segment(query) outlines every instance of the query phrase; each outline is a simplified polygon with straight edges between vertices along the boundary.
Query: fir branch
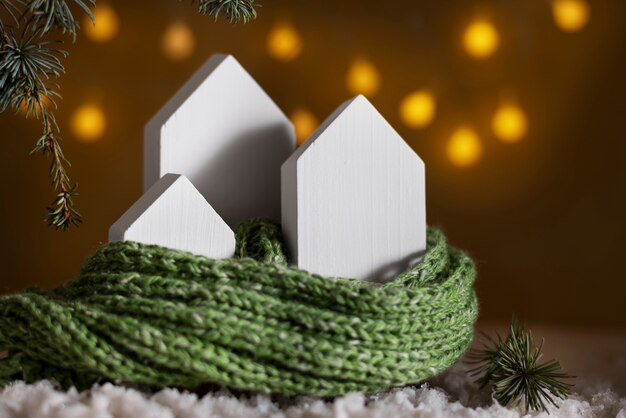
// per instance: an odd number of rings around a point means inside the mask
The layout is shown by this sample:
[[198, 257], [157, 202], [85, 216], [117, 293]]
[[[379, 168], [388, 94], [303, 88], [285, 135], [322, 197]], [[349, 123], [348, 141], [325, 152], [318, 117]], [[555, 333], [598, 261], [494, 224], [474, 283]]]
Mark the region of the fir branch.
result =
[[57, 194], [51, 206], [47, 208], [45, 220], [58, 229], [65, 230], [72, 225], [77, 225], [82, 222], [82, 217], [75, 208], [73, 197], [77, 195], [76, 186], [72, 186], [65, 166], [70, 164], [65, 158], [57, 137], [59, 129], [53, 112], [56, 108], [55, 98], [60, 98], [57, 84], [51, 81], [64, 73], [64, 67], [59, 59], [68, 53], [53, 46], [56, 42], [43, 40], [37, 41], [40, 35], [33, 28], [34, 22], [30, 21], [25, 24], [20, 36], [16, 36], [13, 30], [6, 32], [2, 26], [0, 46], [0, 113], [10, 108], [16, 112], [24, 108], [27, 117], [32, 116], [41, 121], [43, 128], [43, 132], [31, 153], [40, 153], [50, 158], [49, 176]]
[[[246, 23], [250, 20], [254, 19], [257, 15], [254, 6], [254, 0], [198, 0], [199, 4], [199, 11], [201, 14], [208, 15], [217, 19], [224, 14], [230, 23], [234, 23], [240, 21]], [[191, 1], [195, 4], [195, 0]]]
[[[95, 7], [97, 0], [0, 0], [0, 113], [12, 108], [17, 113], [20, 109], [25, 109], [26, 117], [32, 116], [42, 122], [43, 132], [32, 152], [46, 155], [51, 160], [49, 172], [52, 184], [57, 194], [51, 206], [46, 209], [45, 221], [59, 229], [65, 230], [71, 225], [78, 225], [82, 220], [81, 215], [75, 210], [73, 198], [77, 195], [76, 186], [72, 186], [65, 168], [71, 164], [64, 157], [60, 144], [59, 131], [54, 114], [56, 107], [56, 99], [59, 99], [58, 85], [53, 81], [66, 72], [60, 60], [67, 55], [65, 51], [54, 47], [55, 42], [44, 39], [48, 33], [54, 30], [76, 37], [80, 25], [72, 11], [72, 4], [82, 10], [93, 22], [94, 18], [90, 7]], [[256, 17], [253, 0], [198, 0], [200, 13], [210, 15], [216, 19], [223, 15], [231, 22], [240, 21], [246, 22]]]
[[34, 34], [27, 34], [26, 28], [19, 40], [12, 32], [3, 34], [4, 41], [0, 50], [0, 113], [11, 107], [17, 111], [22, 103], [28, 104], [31, 110], [41, 108], [37, 104], [42, 103], [44, 96], [54, 104], [54, 97], [59, 97], [58, 93], [54, 90], [55, 84], [49, 82], [50, 79], [59, 77], [65, 71], [58, 57], [67, 55], [65, 51], [50, 47], [54, 43], [49, 41], [39, 42], [34, 41]]
[[539, 347], [535, 347], [531, 331], [526, 332], [523, 327], [517, 324], [514, 318], [511, 324], [508, 336], [503, 340], [498, 333], [496, 339], [486, 336], [487, 341], [483, 343], [483, 349], [479, 350], [472, 349], [468, 356], [469, 362], [477, 366], [468, 372], [473, 376], [480, 376], [476, 381], [482, 388], [491, 384], [493, 396], [500, 404], [508, 406], [519, 405], [522, 401], [527, 411], [536, 410], [542, 410], [547, 412], [547, 404], [556, 405], [554, 398], [566, 399], [574, 386], [562, 381], [573, 377], [561, 371], [560, 363], [554, 359], [540, 364], [544, 342], [542, 338]]
[[71, 185], [65, 166], [70, 164], [64, 156], [55, 133], [58, 129], [52, 113], [46, 113], [46, 109], [42, 108], [42, 118], [44, 122], [44, 133], [40, 138], [31, 153], [38, 152], [51, 158], [49, 173], [51, 179], [54, 187], [58, 192], [51, 206], [47, 206], [47, 212], [45, 219], [49, 225], [61, 230], [67, 230], [71, 225], [78, 226], [82, 221], [82, 215], [74, 208], [74, 197], [78, 194], [76, 185]]
[[[73, 14], [67, 1], [65, 0], [17, 0], [22, 4], [26, 6], [26, 11], [32, 15], [33, 19], [33, 28], [43, 35], [54, 29], [70, 34], [74, 40], [80, 26]], [[89, 6], [95, 7], [95, 0], [73, 0], [74, 3], [85, 12], [95, 24], [93, 14]]]

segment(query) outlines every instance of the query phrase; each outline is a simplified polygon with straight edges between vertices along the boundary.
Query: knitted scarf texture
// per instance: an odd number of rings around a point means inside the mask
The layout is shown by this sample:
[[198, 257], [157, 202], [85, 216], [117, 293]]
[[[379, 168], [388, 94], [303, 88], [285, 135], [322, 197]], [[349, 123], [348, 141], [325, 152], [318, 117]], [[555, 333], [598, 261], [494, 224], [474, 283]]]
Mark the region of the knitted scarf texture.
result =
[[239, 390], [290, 395], [334, 396], [354, 392], [372, 393], [394, 386], [418, 382], [449, 368], [470, 345], [478, 306], [472, 286], [476, 274], [471, 258], [447, 244], [444, 235], [436, 229], [428, 230], [428, 248], [423, 260], [384, 285], [346, 278], [326, 278], [289, 266], [278, 223], [254, 219], [240, 224], [236, 231], [237, 250], [235, 258], [215, 260], [157, 246], [128, 242], [114, 242], [104, 245], [89, 258], [76, 279], [50, 292], [36, 290], [0, 297], [0, 352], [7, 353], [0, 361], [0, 386], [19, 379], [29, 382], [48, 378], [64, 386], [84, 387], [96, 382], [113, 381], [127, 384], [191, 388], [208, 383]]

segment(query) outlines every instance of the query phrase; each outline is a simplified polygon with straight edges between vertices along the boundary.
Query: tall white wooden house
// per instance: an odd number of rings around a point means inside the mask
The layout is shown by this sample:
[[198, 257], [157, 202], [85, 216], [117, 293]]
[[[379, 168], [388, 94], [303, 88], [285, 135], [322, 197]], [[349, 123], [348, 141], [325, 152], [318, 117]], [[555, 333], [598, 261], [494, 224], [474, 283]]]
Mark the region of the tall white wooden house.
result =
[[256, 217], [280, 218], [280, 166], [295, 148], [295, 135], [292, 123], [235, 58], [229, 55], [214, 55], [197, 71], [146, 125], [144, 135], [144, 192], [166, 173], [184, 174], [212, 206], [232, 228], [241, 221]]
[[424, 163], [365, 97], [358, 96], [341, 105], [282, 166], [282, 225], [292, 259], [298, 267], [325, 276], [357, 278], [367, 280], [384, 280], [399, 272], [423, 253], [426, 247], [425, 190]]

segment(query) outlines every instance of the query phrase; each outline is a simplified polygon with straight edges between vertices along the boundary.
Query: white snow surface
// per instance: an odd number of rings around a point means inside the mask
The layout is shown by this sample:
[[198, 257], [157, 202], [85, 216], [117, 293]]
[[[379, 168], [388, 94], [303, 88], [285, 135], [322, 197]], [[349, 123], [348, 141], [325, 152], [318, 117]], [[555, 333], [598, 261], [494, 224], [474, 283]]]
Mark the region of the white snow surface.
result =
[[504, 408], [489, 398], [488, 392], [478, 390], [465, 374], [454, 370], [422, 386], [397, 388], [372, 396], [355, 393], [329, 400], [310, 397], [300, 397], [293, 399], [280, 399], [264, 395], [236, 396], [225, 390], [200, 396], [193, 393], [171, 389], [164, 389], [155, 393], [146, 393], [134, 389], [107, 383], [82, 392], [72, 389], [65, 391], [58, 390], [51, 382], [43, 381], [30, 385], [23, 382], [16, 382], [0, 390], [0, 418], [241, 418], [325, 418], [442, 417], [465, 417], [472, 418], [503, 417], [510, 418], [526, 416], [545, 417], [607, 417], [626, 418], [626, 397], [621, 397], [611, 390], [599, 385], [584, 388], [565, 400], [557, 400], [557, 407], [550, 407], [549, 414], [543, 413], [525, 414], [522, 408]]

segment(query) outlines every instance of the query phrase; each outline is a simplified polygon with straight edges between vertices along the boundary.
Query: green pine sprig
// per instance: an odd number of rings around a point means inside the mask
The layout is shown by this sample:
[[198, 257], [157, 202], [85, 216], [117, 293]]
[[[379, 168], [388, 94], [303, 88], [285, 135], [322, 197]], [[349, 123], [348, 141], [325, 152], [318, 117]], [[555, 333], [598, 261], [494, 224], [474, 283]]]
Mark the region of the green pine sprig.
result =
[[[32, 15], [34, 24], [33, 27], [43, 35], [54, 29], [58, 30], [63, 33], [68, 33], [75, 39], [79, 26], [67, 1], [65, 0], [17, 0], [26, 6], [26, 12]], [[73, 0], [73, 4], [77, 5], [82, 11], [88, 15], [94, 25], [95, 23], [94, 17], [90, 8], [96, 6], [95, 0]]]
[[[257, 14], [254, 5], [254, 0], [198, 0], [199, 6], [199, 11], [201, 14], [208, 15], [216, 19], [223, 15], [227, 18], [230, 23], [241, 21], [245, 23], [252, 19], [256, 18]], [[191, 1], [195, 4], [195, 0]]]
[[[78, 11], [86, 14], [95, 25], [92, 8], [96, 6], [96, 0], [0, 0], [0, 114], [10, 109], [17, 113], [21, 108], [27, 117], [33, 117], [42, 123], [42, 133], [32, 152], [42, 154], [50, 159], [49, 175], [55, 192], [55, 197], [51, 205], [46, 208], [45, 221], [60, 230], [67, 230], [70, 226], [80, 224], [83, 219], [73, 203], [77, 192], [76, 185], [71, 182], [67, 172], [70, 163], [65, 157], [60, 145], [60, 131], [55, 119], [56, 100], [61, 98], [58, 84], [54, 81], [66, 72], [61, 61], [68, 53], [58, 47], [59, 41], [49, 39], [53, 31], [68, 35], [75, 39], [80, 26], [74, 12]], [[216, 18], [224, 16], [231, 22], [247, 21], [256, 17], [254, 0], [198, 0], [200, 13]]]
[[570, 393], [573, 386], [562, 381], [573, 377], [561, 371], [560, 363], [554, 359], [540, 364], [544, 342], [543, 338], [538, 348], [534, 345], [532, 333], [526, 330], [513, 319], [506, 340], [498, 334], [496, 339], [486, 336], [487, 340], [483, 344], [483, 349], [476, 350], [472, 349], [468, 356], [469, 362], [477, 366], [468, 372], [473, 376], [479, 376], [476, 381], [482, 388], [491, 385], [493, 397], [501, 404], [507, 406], [515, 406], [522, 403], [527, 411], [547, 411], [548, 403], [556, 406], [555, 398], [565, 399]]
[[[56, 100], [61, 97], [58, 91], [59, 85], [54, 81], [65, 72], [61, 59], [67, 56], [67, 52], [57, 47], [60, 42], [47, 39], [45, 35], [53, 26], [66, 25], [64, 31], [74, 33], [77, 25], [71, 12], [58, 7], [58, 2], [53, 1], [46, 5], [42, 5], [40, 0], [34, 0], [29, 3], [19, 0], [24, 9], [19, 9], [14, 1], [0, 0], [0, 4], [10, 18], [10, 25], [0, 24], [0, 113], [10, 109], [17, 113], [20, 109], [24, 111], [26, 118], [33, 117], [41, 122], [42, 133], [31, 153], [40, 153], [50, 159], [49, 175], [56, 195], [44, 218], [48, 224], [65, 231], [72, 225], [79, 225], [82, 221], [82, 217], [75, 207], [74, 198], [77, 194], [76, 185], [72, 185], [66, 169], [69, 164], [64, 155], [60, 145], [59, 128], [54, 114], [57, 108]], [[42, 21], [45, 11], [52, 13], [48, 19]]]

